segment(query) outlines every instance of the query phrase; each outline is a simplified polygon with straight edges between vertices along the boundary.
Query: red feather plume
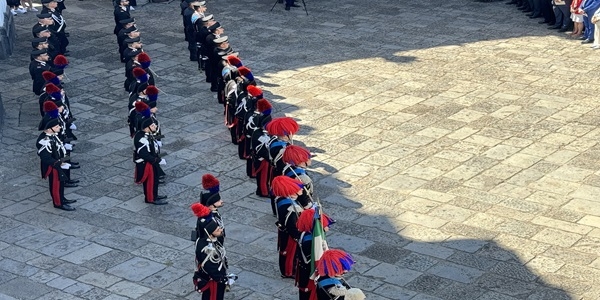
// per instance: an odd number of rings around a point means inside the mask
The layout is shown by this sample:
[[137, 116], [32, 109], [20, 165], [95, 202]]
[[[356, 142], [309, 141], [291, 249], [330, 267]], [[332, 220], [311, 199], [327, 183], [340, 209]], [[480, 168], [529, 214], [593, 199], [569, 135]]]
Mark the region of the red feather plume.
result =
[[314, 219], [314, 213], [315, 213], [314, 209], [310, 208], [303, 211], [300, 215], [297, 220], [296, 226], [300, 232], [312, 232]]
[[243, 76], [245, 76], [250, 73], [251, 73], [251, 70], [248, 68], [244, 66], [238, 68], [238, 72]]
[[45, 91], [48, 95], [49, 94], [55, 93], [60, 91], [60, 88], [59, 88], [55, 85], [53, 83], [49, 83], [45, 85]]
[[322, 254], [321, 258], [317, 261], [316, 266], [317, 271], [319, 276], [327, 276], [332, 277], [343, 274], [345, 271], [349, 271], [353, 263], [354, 263], [352, 257], [344, 251], [335, 249], [329, 249]]
[[145, 72], [142, 68], [136, 67], [135, 67], [132, 72], [134, 76], [135, 77], [139, 77], [144, 75], [147, 74], [146, 71]]
[[[314, 223], [314, 216], [315, 212], [313, 208], [303, 210], [298, 218], [296, 225], [299, 231], [304, 232], [312, 232]], [[330, 223], [329, 220], [331, 219], [325, 214], [321, 212], [321, 216], [320, 220], [323, 227], [329, 227]]]
[[268, 100], [263, 98], [257, 101], [257, 109], [259, 112], [263, 112], [267, 110], [272, 108], [272, 106]]
[[159, 91], [157, 87], [153, 85], [149, 85], [146, 89], [146, 95], [156, 95], [160, 92]]
[[282, 158], [284, 162], [293, 165], [297, 165], [301, 163], [306, 162], [310, 159], [311, 155], [310, 152], [306, 149], [300, 146], [294, 145], [290, 145], [286, 147]]
[[[247, 88], [248, 93], [253, 97], [258, 97], [262, 95], [263, 93], [263, 91], [259, 88], [253, 85], [249, 85]], [[242, 68], [238, 69], [239, 70]]]
[[202, 185], [205, 190], [207, 190], [215, 187], [219, 185], [220, 183], [218, 179], [214, 176], [210, 174], [206, 174], [202, 176]]
[[44, 71], [43, 70], [42, 75], [44, 79], [44, 80], [49, 81], [57, 76], [52, 72], [50, 71]]
[[203, 217], [208, 216], [211, 212], [211, 210], [207, 207], [199, 203], [193, 203], [190, 207], [193, 212], [195, 216], [199, 217]]
[[281, 118], [276, 118], [267, 124], [266, 128], [269, 134], [280, 136], [290, 135], [294, 134], [299, 131], [299, 126], [297, 122], [293, 119], [289, 117], [279, 117]]
[[297, 194], [302, 188], [303, 183], [298, 180], [290, 178], [291, 177], [281, 175], [274, 178], [272, 182], [272, 190], [274, 195], [278, 197], [286, 197]]
[[43, 108], [44, 112], [48, 112], [56, 110], [58, 110], [58, 106], [52, 101], [45, 101], [43, 104]]
[[63, 55], [57, 55], [54, 59], [53, 61], [55, 66], [59, 67], [68, 65], [69, 63], [68, 59]]
[[241, 60], [237, 57], [233, 55], [231, 55], [227, 57], [227, 60], [229, 64], [236, 66], [240, 64], [242, 64]]
[[151, 62], [151, 60], [148, 54], [144, 52], [143, 52], [138, 55], [137, 61], [141, 63], [150, 62]]
[[140, 113], [145, 110], [150, 108], [149, 107], [146, 103], [145, 103], [142, 101], [137, 101], [135, 104], [135, 108], [136, 112]]

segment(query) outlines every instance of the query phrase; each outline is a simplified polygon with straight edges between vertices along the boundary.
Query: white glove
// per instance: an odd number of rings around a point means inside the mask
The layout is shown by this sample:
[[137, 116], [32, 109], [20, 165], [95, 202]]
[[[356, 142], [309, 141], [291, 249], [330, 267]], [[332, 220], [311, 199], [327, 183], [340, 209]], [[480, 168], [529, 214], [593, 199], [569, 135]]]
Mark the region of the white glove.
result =
[[162, 142], [160, 141], [156, 141], [156, 142], [160, 149], [161, 147], [162, 149]]
[[60, 169], [68, 170], [71, 166], [71, 164], [67, 163], [62, 163], [60, 167], [62, 168]]
[[160, 160], [159, 165], [166, 165], [166, 160], [165, 159], [161, 159], [161, 162]]
[[234, 285], [232, 284], [236, 281], [232, 278], [229, 278], [227, 281], [227, 285], [231, 285], [229, 286]]
[[72, 151], [73, 147], [72, 144], [65, 143], [64, 146], [66, 150]]
[[77, 126], [73, 123], [70, 125], [70, 129], [73, 130], [77, 130]]

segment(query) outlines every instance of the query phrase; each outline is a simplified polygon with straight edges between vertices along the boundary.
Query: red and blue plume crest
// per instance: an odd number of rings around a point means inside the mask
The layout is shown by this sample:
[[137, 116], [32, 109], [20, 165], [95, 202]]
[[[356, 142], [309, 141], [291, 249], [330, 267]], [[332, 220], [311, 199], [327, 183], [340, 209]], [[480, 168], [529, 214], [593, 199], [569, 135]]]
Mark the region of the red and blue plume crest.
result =
[[210, 174], [206, 174], [202, 176], [202, 187], [212, 193], [216, 193], [219, 192], [220, 188], [220, 183], [218, 179], [214, 176]]
[[289, 117], [279, 117], [281, 118], [276, 118], [271, 121], [265, 127], [269, 134], [280, 136], [287, 136], [292, 135], [298, 132], [299, 126], [297, 122], [293, 119]]
[[43, 77], [45, 81], [52, 83], [55, 85], [59, 85], [60, 84], [60, 80], [53, 72], [49, 71], [43, 71], [42, 73], [42, 77]]
[[62, 96], [60, 88], [56, 86], [56, 85], [52, 83], [48, 83], [45, 87], [45, 92], [51, 97], [56, 100], [61, 100], [62, 98]]
[[292, 165], [297, 165], [301, 163], [307, 162], [311, 157], [311, 156], [310, 152], [306, 149], [300, 146], [294, 145], [289, 145], [285, 148], [284, 153], [282, 158], [285, 163]]
[[135, 67], [132, 71], [132, 72], [134, 76], [140, 83], [144, 83], [148, 81], [149, 78], [148, 75], [145, 70], [139, 67]]
[[228, 63], [237, 67], [238, 68], [242, 67], [243, 65], [242, 61], [237, 57], [233, 55], [231, 55], [227, 57], [227, 59]]
[[136, 101], [134, 105], [136, 112], [141, 112], [150, 107], [147, 104], [142, 101]]
[[52, 118], [58, 118], [59, 114], [58, 108], [57, 110], [54, 110], [46, 113]]
[[303, 187], [303, 183], [299, 180], [293, 179], [287, 176], [280, 175], [274, 178], [272, 182], [272, 191], [275, 196], [280, 197], [287, 197], [295, 195], [301, 191]]
[[150, 109], [150, 107], [145, 103], [141, 101], [137, 101], [135, 104], [135, 110], [144, 117], [147, 118], [149, 118], [151, 114]]
[[254, 77], [250, 69], [244, 66], [238, 68], [238, 72], [243, 76], [250, 81], [253, 81], [254, 79]]
[[55, 66], [56, 67], [62, 69], [63, 69], [67, 67], [69, 63], [67, 58], [63, 55], [58, 54], [54, 59], [53, 62]]
[[354, 261], [351, 255], [341, 250], [331, 249], [324, 252], [321, 257], [317, 262], [316, 268], [319, 276], [323, 276], [334, 277], [342, 274], [346, 271], [350, 271], [354, 262]]
[[51, 94], [56, 92], [60, 92], [60, 88], [58, 88], [55, 84], [51, 83], [47, 83], [45, 86], [45, 91], [47, 94]]
[[138, 55], [138, 61], [143, 69], [149, 68], [151, 64], [151, 60], [148, 54], [144, 52], [143, 52]]
[[261, 112], [264, 115], [270, 115], [272, 110], [272, 106], [268, 100], [263, 98], [259, 100], [258, 99], [256, 106], [257, 111]]
[[146, 89], [145, 92], [149, 100], [153, 101], [157, 101], [159, 91], [157, 87], [153, 85], [149, 85]]
[[58, 100], [62, 100], [62, 94], [59, 90], [58, 92], [51, 93], [49, 94], [53, 99]]
[[[248, 87], [247, 85], [247, 92], [253, 97], [258, 98], [262, 98], [263, 96], [263, 91], [259, 88], [253, 85], [249, 85]], [[241, 67], [240, 69], [237, 70], [241, 70]], [[242, 68], [244, 68], [243, 66]]]
[[58, 108], [58, 106], [52, 101], [45, 101], [43, 104], [43, 108], [44, 112], [48, 114], [51, 118], [57, 118], [59, 113]]
[[46, 112], [50, 112], [56, 110], [58, 110], [58, 106], [52, 101], [45, 101], [43, 104], [43, 111]]
[[207, 207], [199, 203], [193, 203], [190, 207], [196, 217], [202, 218], [211, 215], [211, 210]]

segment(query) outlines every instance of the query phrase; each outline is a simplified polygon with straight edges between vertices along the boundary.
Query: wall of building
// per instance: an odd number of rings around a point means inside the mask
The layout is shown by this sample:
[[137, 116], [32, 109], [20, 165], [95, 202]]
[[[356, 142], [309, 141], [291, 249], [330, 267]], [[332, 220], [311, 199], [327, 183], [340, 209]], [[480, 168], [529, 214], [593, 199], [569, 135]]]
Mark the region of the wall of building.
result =
[[6, 0], [0, 0], [0, 59], [7, 59], [13, 52], [16, 36], [13, 16], [10, 12], [10, 10], [7, 5]]

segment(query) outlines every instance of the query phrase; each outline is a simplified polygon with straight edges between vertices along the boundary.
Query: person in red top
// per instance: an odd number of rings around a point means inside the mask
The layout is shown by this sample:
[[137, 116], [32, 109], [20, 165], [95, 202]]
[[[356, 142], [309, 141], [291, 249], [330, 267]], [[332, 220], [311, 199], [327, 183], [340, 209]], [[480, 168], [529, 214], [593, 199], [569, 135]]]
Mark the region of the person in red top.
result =
[[571, 34], [572, 37], [578, 37], [582, 35], [584, 29], [583, 22], [583, 12], [580, 8], [581, 4], [582, 4], [583, 0], [573, 0], [570, 7], [571, 17], [574, 23], [574, 28]]

